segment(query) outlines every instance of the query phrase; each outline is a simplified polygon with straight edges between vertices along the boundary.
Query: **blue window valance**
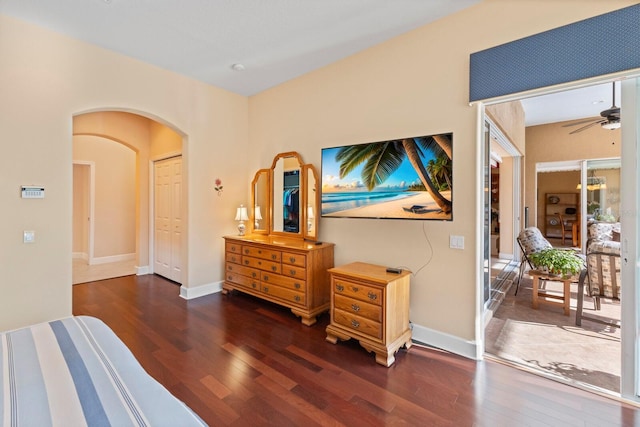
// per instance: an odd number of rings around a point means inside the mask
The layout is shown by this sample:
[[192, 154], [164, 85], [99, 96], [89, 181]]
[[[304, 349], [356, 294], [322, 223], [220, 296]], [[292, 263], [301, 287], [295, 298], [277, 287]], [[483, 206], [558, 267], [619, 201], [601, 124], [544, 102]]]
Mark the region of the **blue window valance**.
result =
[[594, 17], [471, 54], [470, 59], [470, 101], [476, 101], [617, 72], [640, 68], [640, 4]]

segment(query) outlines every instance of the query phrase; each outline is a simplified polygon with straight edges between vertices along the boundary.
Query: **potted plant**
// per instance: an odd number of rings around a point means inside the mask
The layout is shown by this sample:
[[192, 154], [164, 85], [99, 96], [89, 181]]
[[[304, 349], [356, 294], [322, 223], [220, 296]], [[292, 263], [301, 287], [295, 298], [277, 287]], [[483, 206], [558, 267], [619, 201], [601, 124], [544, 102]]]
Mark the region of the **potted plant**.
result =
[[545, 249], [538, 252], [532, 253], [529, 257], [531, 261], [536, 267], [555, 275], [564, 276], [570, 276], [577, 275], [584, 267], [584, 261], [572, 250], [553, 248]]

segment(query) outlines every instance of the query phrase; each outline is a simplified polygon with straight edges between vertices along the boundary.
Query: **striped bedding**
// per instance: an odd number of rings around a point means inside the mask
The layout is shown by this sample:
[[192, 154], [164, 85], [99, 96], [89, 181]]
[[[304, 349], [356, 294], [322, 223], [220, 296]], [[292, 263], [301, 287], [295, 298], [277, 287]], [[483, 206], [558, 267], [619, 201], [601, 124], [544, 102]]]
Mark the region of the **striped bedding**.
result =
[[201, 426], [207, 425], [184, 404], [173, 396], [159, 383], [149, 376], [124, 344], [106, 324], [93, 317], [77, 316], [0, 334], [0, 427], [23, 426], [45, 427], [50, 426]]

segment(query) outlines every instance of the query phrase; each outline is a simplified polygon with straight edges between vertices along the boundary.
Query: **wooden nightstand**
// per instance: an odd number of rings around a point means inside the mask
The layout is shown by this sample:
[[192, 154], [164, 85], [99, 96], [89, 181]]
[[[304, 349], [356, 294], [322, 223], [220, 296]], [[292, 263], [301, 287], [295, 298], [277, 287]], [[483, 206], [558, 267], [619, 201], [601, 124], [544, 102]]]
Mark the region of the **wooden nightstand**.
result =
[[409, 318], [410, 273], [404, 269], [400, 274], [388, 273], [386, 267], [358, 262], [329, 269], [331, 288], [331, 322], [326, 329], [327, 335], [326, 340], [336, 345], [338, 340], [357, 339], [362, 347], [376, 355], [376, 362], [388, 367], [395, 362], [394, 354], [402, 345], [408, 349], [411, 345], [411, 333]]

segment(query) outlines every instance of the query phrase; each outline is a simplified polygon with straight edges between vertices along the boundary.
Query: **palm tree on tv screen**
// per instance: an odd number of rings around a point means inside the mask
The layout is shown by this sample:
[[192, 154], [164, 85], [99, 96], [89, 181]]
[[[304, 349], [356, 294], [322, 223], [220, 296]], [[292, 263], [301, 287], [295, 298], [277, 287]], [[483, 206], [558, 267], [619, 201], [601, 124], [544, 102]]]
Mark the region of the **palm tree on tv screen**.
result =
[[[452, 156], [452, 142], [451, 133], [431, 136], [410, 138], [386, 141], [382, 143], [363, 144], [344, 147], [337, 153], [336, 160], [340, 162], [340, 177], [343, 178], [358, 166], [364, 164], [361, 175], [362, 179], [370, 192], [377, 186], [385, 182], [399, 167], [404, 159], [408, 159], [428, 192], [435, 202], [444, 213], [450, 213], [452, 208], [452, 202], [444, 197], [433, 182], [422, 160], [425, 151], [431, 151], [437, 159], [441, 156], [446, 157], [450, 163]], [[448, 175], [447, 180], [450, 191], [453, 187]]]
[[451, 188], [451, 181], [450, 179], [452, 171], [452, 164], [450, 159], [442, 152], [436, 159], [429, 160], [426, 167], [427, 171], [432, 179], [440, 190], [446, 190]]

